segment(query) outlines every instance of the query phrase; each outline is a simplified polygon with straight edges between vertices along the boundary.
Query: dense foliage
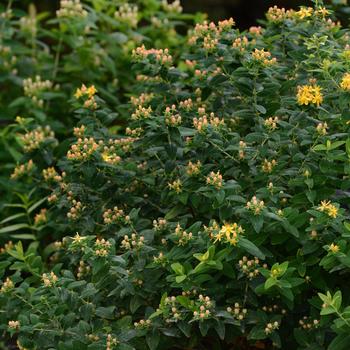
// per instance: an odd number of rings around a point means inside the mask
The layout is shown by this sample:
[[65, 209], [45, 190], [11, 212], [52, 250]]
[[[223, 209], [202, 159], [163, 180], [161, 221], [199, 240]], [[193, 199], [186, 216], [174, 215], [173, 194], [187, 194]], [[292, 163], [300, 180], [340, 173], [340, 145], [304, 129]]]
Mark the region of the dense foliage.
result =
[[[147, 345], [151, 349], [236, 349], [241, 338], [262, 348], [343, 350], [350, 346], [350, 303], [345, 280], [349, 271], [349, 168], [350, 151], [349, 124], [350, 60], [349, 31], [330, 19], [331, 13], [318, 0], [313, 8], [302, 8], [298, 11], [270, 8], [263, 27], [254, 27], [243, 33], [235, 29], [233, 20], [198, 24], [188, 35], [186, 48], [173, 48], [182, 59], [173, 58], [171, 51], [140, 46], [132, 51], [136, 81], [128, 108], [129, 120], [123, 132], [116, 132], [114, 111], [99, 86], [79, 84], [70, 99], [77, 123], [73, 137], [59, 143], [45, 126], [37, 128], [30, 119], [17, 118], [24, 155], [12, 177], [17, 179], [31, 171], [32, 192], [19, 194], [23, 204], [13, 205], [15, 211], [2, 222], [1, 235], [23, 241], [7, 243], [2, 250], [0, 264], [3, 281], [0, 297], [0, 328], [6, 338], [17, 339], [19, 349], [145, 349]], [[52, 154], [52, 165], [43, 169], [42, 154]]]
[[[122, 0], [108, 1], [104, 0], [74, 1], [60, 1], [60, 8], [55, 14], [37, 13], [35, 6], [30, 4], [28, 14], [16, 8], [17, 2], [10, 0], [6, 6], [7, 1], [3, 1], [0, 7], [1, 16], [0, 21], [0, 80], [1, 84], [0, 105], [0, 125], [5, 126], [0, 135], [0, 165], [8, 169], [21, 159], [13, 136], [14, 130], [11, 124], [17, 115], [23, 115], [27, 118], [32, 118], [36, 126], [48, 125], [58, 138], [64, 139], [68, 136], [67, 132], [74, 126], [76, 121], [72, 117], [70, 100], [77, 86], [83, 83], [96, 85], [100, 95], [119, 117], [115, 127], [122, 125], [126, 117], [123, 106], [137, 81], [130, 70], [132, 50], [143, 43], [151, 42], [155, 48], [172, 48], [183, 44], [185, 38], [177, 33], [185, 30], [187, 24], [193, 22], [195, 16], [182, 14], [182, 7], [178, 1], [172, 4], [158, 0], [140, 0], [129, 3]], [[2, 185], [0, 205], [7, 194], [7, 188], [11, 186], [8, 182], [8, 171], [4, 171], [0, 179]], [[51, 154], [41, 155], [49, 166], [52, 162]]]

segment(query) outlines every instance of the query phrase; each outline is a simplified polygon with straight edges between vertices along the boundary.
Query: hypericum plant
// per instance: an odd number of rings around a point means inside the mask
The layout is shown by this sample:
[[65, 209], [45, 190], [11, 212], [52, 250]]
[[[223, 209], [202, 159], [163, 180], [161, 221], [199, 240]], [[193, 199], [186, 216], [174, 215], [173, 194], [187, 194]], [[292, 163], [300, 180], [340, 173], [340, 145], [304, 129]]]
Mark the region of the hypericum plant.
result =
[[[21, 243], [8, 243], [1, 256], [3, 281], [0, 304], [4, 312], [0, 316], [3, 334], [14, 337], [23, 349], [145, 349], [145, 342], [150, 349], [235, 349], [242, 338], [261, 347], [289, 349], [347, 349], [349, 345], [349, 317], [345, 278], [349, 270], [348, 176], [350, 151], [348, 102], [350, 87], [350, 49], [347, 45], [350, 32], [329, 19], [330, 12], [318, 0], [314, 7], [303, 7], [298, 11], [270, 8], [264, 27], [254, 27], [244, 34], [235, 29], [233, 20], [198, 24], [188, 37], [188, 52], [177, 65], [170, 50], [151, 49], [141, 46], [132, 51], [139, 83], [129, 105], [130, 120], [122, 137], [110, 125], [113, 115], [93, 86], [82, 86], [75, 92], [74, 103], [79, 121], [74, 131], [75, 139], [59, 145], [56, 154], [66, 153], [40, 176], [41, 190], [49, 190], [47, 217], [48, 236], [24, 248]], [[55, 144], [38, 144], [41, 152]]]
[[[182, 13], [182, 8], [179, 2], [170, 3], [158, 0], [140, 0], [129, 2], [122, 0], [59, 1], [59, 10], [54, 14], [38, 13], [34, 5], [29, 6], [28, 13], [18, 10], [17, 1], [10, 0], [0, 3], [0, 80], [3, 88], [0, 98], [1, 125], [11, 123], [17, 115], [33, 119], [35, 127], [49, 125], [61, 139], [68, 137], [67, 133], [76, 123], [71, 117], [71, 106], [69, 102], [75, 90], [83, 83], [96, 86], [101, 97], [119, 113], [119, 119], [115, 126], [119, 128], [125, 118], [123, 105], [137, 82], [134, 75], [130, 70], [132, 50], [138, 46], [151, 42], [154, 47], [161, 48], [181, 47], [185, 36], [178, 34], [179, 30], [184, 30], [189, 23], [193, 23], [196, 17]], [[0, 152], [1, 167], [5, 169], [20, 161], [13, 134], [0, 135], [1, 148], [5, 147], [10, 152]], [[0, 178], [5, 187], [12, 186], [4, 178]], [[2, 202], [8, 194], [5, 190], [1, 190]], [[2, 174], [8, 175], [7, 171]]]

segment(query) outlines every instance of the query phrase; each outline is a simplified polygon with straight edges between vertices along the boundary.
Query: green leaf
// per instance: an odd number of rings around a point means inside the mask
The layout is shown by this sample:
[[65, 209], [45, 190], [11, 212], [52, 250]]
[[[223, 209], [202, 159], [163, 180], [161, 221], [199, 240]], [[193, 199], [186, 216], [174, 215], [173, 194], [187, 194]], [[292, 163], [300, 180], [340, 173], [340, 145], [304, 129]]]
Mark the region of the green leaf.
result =
[[187, 277], [186, 275], [182, 275], [180, 276], [176, 276], [175, 279], [177, 283], [180, 283], [184, 281]]
[[183, 275], [185, 274], [185, 270], [184, 266], [179, 263], [176, 262], [176, 263], [171, 264], [171, 267], [174, 272], [178, 275]]
[[271, 288], [272, 287], [277, 284], [277, 279], [276, 279], [272, 277], [268, 278], [265, 282], [264, 286], [265, 290], [267, 290]]
[[246, 251], [254, 256], [259, 257], [257, 258], [264, 259], [265, 257], [265, 256], [257, 246], [246, 238], [241, 237], [238, 242], [238, 247]]
[[156, 350], [158, 346], [160, 340], [160, 336], [158, 331], [154, 329], [151, 333], [147, 333], [146, 337], [146, 341], [148, 346], [150, 350]]
[[111, 306], [107, 307], [98, 307], [96, 310], [96, 315], [102, 318], [107, 319], [112, 319], [114, 318], [114, 314], [115, 306]]
[[30, 213], [40, 206], [40, 205], [46, 201], [47, 197], [45, 197], [36, 202], [28, 208], [27, 212]]
[[263, 216], [261, 215], [254, 215], [252, 216], [251, 216], [250, 220], [253, 226], [254, 230], [258, 233], [260, 232], [263, 226], [264, 222]]
[[25, 213], [17, 213], [19, 214], [15, 214], [8, 217], [1, 221], [0, 224], [4, 224], [10, 221], [17, 219], [26, 215]]
[[329, 345], [327, 349], [328, 350], [347, 350], [349, 349], [350, 341], [350, 334], [346, 333], [341, 333], [335, 337]]
[[26, 228], [30, 228], [31, 227], [27, 224], [21, 223], [20, 224], [16, 224], [4, 227], [0, 229], [0, 234], [5, 233], [11, 232]]

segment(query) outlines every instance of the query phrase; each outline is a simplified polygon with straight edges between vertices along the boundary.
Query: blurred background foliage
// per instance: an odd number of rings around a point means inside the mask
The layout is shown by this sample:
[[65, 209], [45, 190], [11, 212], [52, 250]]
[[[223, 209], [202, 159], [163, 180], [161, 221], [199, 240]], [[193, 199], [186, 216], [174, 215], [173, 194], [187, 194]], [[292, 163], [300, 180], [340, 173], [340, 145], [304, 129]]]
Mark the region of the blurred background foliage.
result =
[[[265, 13], [270, 6], [278, 5], [278, 7], [297, 8], [301, 5], [311, 4], [311, 1], [303, 0], [222, 0], [182, 0], [181, 3], [185, 12], [195, 13], [199, 11], [207, 13], [209, 18], [212, 20], [222, 19], [232, 17], [234, 18], [239, 28], [244, 29], [256, 24], [257, 19], [263, 18]], [[30, 3], [34, 3], [39, 11], [45, 11], [54, 12], [59, 6], [59, 0], [20, 0], [17, 5], [21, 6], [25, 10]], [[345, 2], [342, 0], [333, 0], [335, 2]]]
[[[241, 29], [245, 29], [257, 24], [257, 20], [264, 18], [264, 15], [268, 8], [275, 5], [279, 7], [292, 8], [296, 9], [302, 5], [311, 5], [311, 0], [182, 0], [181, 3], [185, 11], [190, 13], [203, 12], [208, 14], [208, 18], [215, 21], [232, 17], [236, 20], [237, 26]], [[17, 0], [17, 7], [22, 7], [25, 11], [32, 2], [35, 5], [39, 12], [44, 11], [53, 12], [59, 8], [59, 0]], [[350, 14], [350, 8], [346, 6], [349, 0], [325, 0], [325, 4], [332, 4], [334, 8], [338, 10], [337, 15], [345, 25], [349, 23], [348, 19]], [[8, 0], [0, 0], [5, 2]]]

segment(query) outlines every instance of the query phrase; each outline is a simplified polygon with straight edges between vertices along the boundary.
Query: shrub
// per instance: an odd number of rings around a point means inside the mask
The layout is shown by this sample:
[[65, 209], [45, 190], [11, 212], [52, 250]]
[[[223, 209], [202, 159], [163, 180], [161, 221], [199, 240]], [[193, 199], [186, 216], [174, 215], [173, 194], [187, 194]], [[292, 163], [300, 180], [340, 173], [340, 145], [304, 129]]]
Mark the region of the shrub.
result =
[[[37, 13], [35, 6], [31, 4], [27, 13], [17, 9], [16, 0], [0, 5], [0, 24], [1, 28], [0, 47], [0, 80], [5, 88], [0, 97], [1, 124], [7, 125], [12, 123], [17, 115], [33, 118], [32, 128], [49, 125], [59, 139], [68, 137], [67, 133], [76, 123], [71, 117], [71, 107], [70, 100], [76, 88], [82, 84], [93, 85], [97, 88], [101, 97], [118, 113], [119, 119], [114, 127], [119, 128], [125, 118], [125, 110], [121, 106], [127, 101], [126, 96], [132, 91], [136, 81], [129, 68], [131, 64], [131, 51], [141, 44], [151, 42], [157, 48], [181, 46], [184, 37], [177, 32], [184, 31], [188, 23], [194, 22], [195, 16], [181, 14], [182, 9], [177, 1], [173, 5], [158, 0], [138, 1], [131, 3], [123, 1], [83, 1], [60, 1], [60, 8], [54, 16], [44, 13]], [[8, 125], [1, 134], [1, 147], [7, 150], [0, 152], [1, 164], [6, 169], [21, 161], [13, 126]], [[4, 189], [11, 186], [5, 178], [1, 177]], [[51, 165], [50, 157], [44, 157], [47, 166]], [[2, 198], [9, 194], [2, 190]], [[3, 175], [9, 175], [7, 170]]]
[[[225, 349], [237, 345], [240, 338], [264, 347], [289, 349], [347, 349], [350, 343], [349, 302], [344, 281], [349, 270], [348, 176], [350, 147], [348, 102], [350, 86], [348, 31], [329, 19], [330, 11], [317, 1], [315, 6], [297, 11], [270, 8], [264, 28], [256, 27], [242, 33], [233, 28], [234, 20], [198, 24], [188, 38], [188, 52], [178, 64], [173, 64], [171, 52], [141, 47], [134, 50], [135, 70], [140, 77], [130, 104], [130, 120], [123, 136], [117, 135], [111, 125], [110, 110], [92, 87], [77, 90], [75, 102], [78, 125], [74, 130], [75, 140], [57, 147], [67, 155], [59, 158], [54, 168], [45, 169], [40, 179], [43, 189], [50, 190], [50, 208], [38, 214], [36, 229], [46, 233], [37, 241], [23, 247], [21, 242], [5, 247], [1, 262], [4, 280], [0, 302], [5, 312], [1, 315], [3, 333], [16, 336], [21, 346], [30, 349], [144, 349], [146, 343], [150, 349], [205, 348]], [[29, 214], [37, 210], [44, 202], [39, 202]], [[39, 149], [49, 146], [42, 142]]]

